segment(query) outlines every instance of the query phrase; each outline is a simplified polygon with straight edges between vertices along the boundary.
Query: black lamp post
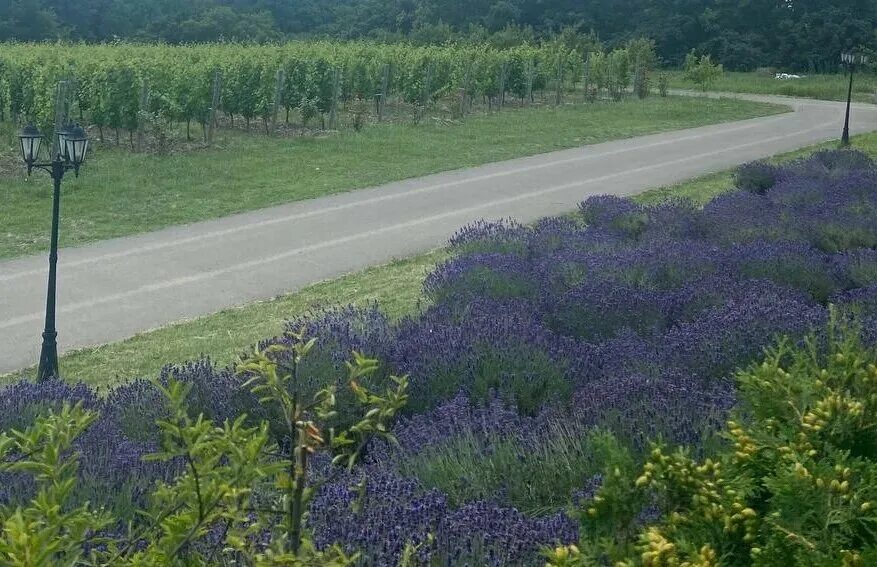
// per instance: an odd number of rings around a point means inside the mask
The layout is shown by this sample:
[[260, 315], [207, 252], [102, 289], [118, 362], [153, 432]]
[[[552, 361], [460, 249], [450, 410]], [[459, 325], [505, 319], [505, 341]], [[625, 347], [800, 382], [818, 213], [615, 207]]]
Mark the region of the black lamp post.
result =
[[88, 148], [88, 139], [83, 127], [67, 125], [57, 132], [58, 149], [51, 162], [39, 162], [39, 155], [43, 137], [39, 130], [33, 125], [26, 125], [19, 136], [23, 160], [27, 167], [28, 176], [34, 168], [45, 170], [50, 174], [54, 182], [52, 223], [45, 325], [37, 379], [40, 381], [59, 376], [57, 348], [57, 334], [55, 322], [56, 304], [56, 284], [61, 182], [66, 172], [73, 170], [76, 176], [85, 159]]
[[854, 71], [857, 63], [865, 65], [869, 59], [863, 55], [857, 55], [850, 53], [843, 53], [840, 60], [849, 68], [849, 84], [844, 127], [841, 140], [841, 146], [845, 147], [850, 145], [850, 141], [849, 124], [852, 92]]

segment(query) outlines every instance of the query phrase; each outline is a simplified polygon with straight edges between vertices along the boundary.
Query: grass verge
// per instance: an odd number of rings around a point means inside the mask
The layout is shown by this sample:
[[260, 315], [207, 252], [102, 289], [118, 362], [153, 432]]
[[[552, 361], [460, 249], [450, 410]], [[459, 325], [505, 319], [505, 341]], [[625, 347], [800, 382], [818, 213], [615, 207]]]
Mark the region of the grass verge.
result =
[[[65, 379], [109, 386], [135, 378], [155, 375], [165, 363], [177, 363], [197, 358], [208, 353], [216, 363], [225, 364], [232, 362], [244, 349], [262, 339], [276, 335], [282, 331], [284, 321], [327, 306], [352, 304], [362, 306], [376, 301], [388, 315], [396, 319], [415, 313], [424, 301], [421, 293], [423, 277], [439, 262], [448, 257], [447, 251], [438, 250], [310, 286], [298, 292], [149, 331], [120, 342], [80, 350], [63, 355], [60, 362]], [[702, 204], [733, 186], [733, 171], [726, 171], [694, 179], [677, 185], [653, 189], [635, 197], [641, 203], [654, 203], [671, 198], [687, 198]], [[854, 137], [853, 146], [877, 158], [877, 133]], [[825, 144], [806, 148], [773, 158], [778, 161], [797, 158], [833, 144]], [[32, 378], [36, 369], [30, 369], [0, 377], [0, 384], [23, 377]]]
[[[654, 97], [645, 100], [514, 110], [474, 116], [461, 122], [432, 122], [421, 124], [389, 124], [317, 138], [274, 138], [234, 131], [223, 132], [215, 148], [165, 156], [134, 154], [124, 150], [104, 149], [94, 153], [80, 178], [69, 177], [63, 185], [61, 246], [71, 246], [301, 200], [443, 171], [588, 144], [782, 112], [785, 107], [736, 100], [672, 97], [665, 99]], [[49, 180], [39, 172], [28, 181], [17, 171], [0, 175], [0, 259], [45, 251], [48, 247], [51, 203]], [[14, 135], [7, 125], [0, 138], [9, 146], [3, 153], [13, 155]]]
[[[727, 72], [709, 89], [713, 91], [779, 95], [828, 100], [843, 101], [847, 100], [848, 84], [848, 75], [836, 74], [821, 74], [807, 75], [800, 79], [777, 80], [773, 75], [750, 72]], [[854, 79], [853, 92], [853, 99], [858, 102], [874, 102], [877, 94], [877, 75], [866, 73], [857, 73]], [[695, 89], [694, 83], [686, 80], [681, 71], [669, 71], [668, 75], [670, 88]]]
[[[438, 250], [309, 286], [297, 292], [272, 299], [224, 310], [217, 313], [138, 334], [123, 341], [78, 350], [62, 356], [60, 362], [65, 380], [84, 382], [94, 386], [110, 386], [139, 377], [153, 376], [167, 363], [176, 363], [197, 359], [205, 354], [221, 365], [230, 363], [248, 347], [263, 339], [275, 336], [282, 332], [285, 320], [334, 305], [351, 305], [364, 306], [377, 301], [388, 316], [397, 319], [416, 311], [422, 299], [421, 290], [424, 277], [440, 261], [448, 256], [444, 250]], [[35, 367], [0, 377], [0, 384], [22, 377], [31, 378], [35, 377]]]

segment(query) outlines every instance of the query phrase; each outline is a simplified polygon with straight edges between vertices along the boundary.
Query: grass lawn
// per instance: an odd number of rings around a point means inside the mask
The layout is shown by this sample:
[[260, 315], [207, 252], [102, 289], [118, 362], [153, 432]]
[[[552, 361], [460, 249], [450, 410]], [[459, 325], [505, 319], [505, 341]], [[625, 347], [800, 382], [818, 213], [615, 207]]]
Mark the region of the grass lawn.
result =
[[[749, 72], [725, 72], [722, 78], [713, 85], [710, 90], [722, 92], [731, 92], [781, 95], [828, 100], [846, 101], [848, 88], [848, 75], [835, 74], [829, 75], [821, 74], [807, 75], [800, 79], [778, 80], [772, 75]], [[854, 79], [853, 92], [853, 100], [860, 102], [875, 102], [874, 97], [877, 92], [877, 75], [869, 73], [857, 73]], [[668, 75], [670, 88], [694, 89], [695, 84], [685, 79], [681, 71], [669, 71]]]
[[[642, 101], [514, 110], [474, 116], [458, 123], [434, 121], [422, 124], [386, 124], [324, 137], [268, 138], [262, 135], [233, 131], [221, 132], [214, 148], [161, 157], [132, 153], [110, 147], [95, 151], [78, 180], [70, 176], [63, 185], [61, 246], [69, 246], [176, 225], [443, 171], [598, 142], [783, 112], [785, 107], [741, 101], [674, 97], [664, 99], [653, 97]], [[0, 156], [7, 156], [0, 168], [0, 259], [44, 251], [48, 248], [50, 213], [50, 179], [38, 172], [27, 182], [12, 158], [16, 141], [8, 124], [0, 135]]]
[[[351, 304], [362, 306], [377, 301], [389, 316], [396, 318], [415, 313], [422, 305], [421, 289], [424, 276], [440, 261], [447, 258], [447, 252], [439, 250], [310, 286], [301, 291], [268, 301], [260, 302], [139, 334], [132, 338], [119, 342], [69, 353], [61, 358], [62, 371], [69, 381], [79, 380], [95, 385], [110, 385], [134, 378], [155, 375], [165, 363], [177, 363], [194, 359], [206, 353], [219, 364], [228, 364], [246, 348], [260, 340], [280, 333], [286, 320], [326, 306]], [[733, 171], [710, 174], [678, 185], [650, 190], [636, 197], [638, 202], [653, 203], [672, 198], [688, 198], [702, 204], [733, 186]], [[853, 138], [853, 146], [877, 158], [877, 132]], [[777, 156], [776, 161], [786, 160], [807, 155], [817, 149], [834, 145], [824, 144]], [[19, 378], [19, 373], [0, 377], [0, 383]], [[33, 368], [23, 373], [31, 378], [35, 372]]]

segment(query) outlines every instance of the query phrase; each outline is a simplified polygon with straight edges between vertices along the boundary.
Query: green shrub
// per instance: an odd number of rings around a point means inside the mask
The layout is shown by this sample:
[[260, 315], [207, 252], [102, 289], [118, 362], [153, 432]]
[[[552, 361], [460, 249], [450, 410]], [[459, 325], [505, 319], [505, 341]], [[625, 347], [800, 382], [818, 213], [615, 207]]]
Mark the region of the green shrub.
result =
[[303, 98], [299, 106], [300, 113], [303, 127], [307, 128], [310, 122], [314, 119], [320, 116], [319, 100], [311, 98]]
[[856, 288], [862, 288], [877, 284], [877, 256], [873, 259], [860, 256], [852, 262], [848, 269], [848, 276], [851, 287]]
[[735, 185], [738, 189], [761, 195], [765, 193], [776, 184], [780, 168], [766, 162], [760, 161], [755, 161], [744, 165], [738, 168], [735, 174]]
[[[30, 475], [36, 487], [36, 495], [30, 502], [0, 509], [0, 564], [19, 567], [64, 565], [123, 566], [209, 565], [247, 564], [256, 566], [341, 567], [352, 565], [358, 555], [348, 556], [338, 545], [317, 550], [302, 523], [313, 491], [308, 479], [311, 454], [328, 450], [335, 454], [331, 464], [352, 467], [371, 437], [392, 438], [387, 426], [406, 401], [407, 378], [394, 378], [396, 386], [381, 397], [358, 384], [377, 369], [377, 361], [356, 354], [347, 366], [349, 383], [365, 415], [346, 430], [321, 429], [320, 421], [331, 416], [336, 406], [332, 387], [310, 396], [299, 395], [297, 367], [315, 343], [298, 335], [290, 346], [274, 345], [241, 362], [240, 370], [248, 379], [246, 384], [265, 406], [276, 406], [287, 427], [285, 443], [272, 443], [267, 420], [252, 428], [244, 415], [218, 426], [201, 415], [192, 418], [187, 402], [192, 386], [168, 376], [166, 383], [156, 380], [153, 385], [164, 395], [169, 415], [157, 422], [161, 433], [158, 449], [146, 459], [180, 464], [180, 475], [158, 483], [151, 495], [149, 508], [140, 512], [138, 521], [113, 538], [101, 534], [124, 524], [105, 510], [76, 502], [78, 453], [72, 444], [99, 417], [81, 404], [49, 410], [22, 431], [0, 432], [0, 472]], [[278, 357], [293, 364], [293, 372], [287, 372], [276, 362]]]
[[495, 269], [485, 266], [474, 266], [448, 282], [436, 287], [425, 286], [425, 294], [433, 303], [453, 305], [461, 310], [465, 309], [468, 304], [475, 299], [483, 297], [499, 300], [517, 298], [533, 298], [537, 292], [537, 288], [534, 282], [528, 278], [526, 274], [515, 273], [510, 270]]
[[553, 360], [545, 351], [523, 342], [512, 341], [507, 344], [493, 345], [486, 343], [478, 344], [465, 356], [453, 364], [445, 365], [438, 364], [434, 367], [427, 391], [418, 390], [411, 398], [409, 408], [412, 412], [422, 411], [435, 406], [440, 400], [448, 399], [465, 387], [467, 392], [474, 400], [485, 401], [494, 393], [516, 407], [524, 415], [536, 415], [543, 406], [550, 402], [562, 403], [572, 393], [572, 386], [568, 378], [568, 364]]
[[658, 77], [658, 88], [660, 97], [665, 98], [668, 96], [669, 86], [669, 76], [665, 73], [660, 73]]
[[555, 423], [539, 437], [545, 441], [535, 446], [522, 444], [520, 440], [514, 438], [477, 436], [466, 431], [446, 444], [421, 453], [410, 454], [400, 462], [400, 472], [408, 476], [414, 476], [426, 487], [440, 489], [455, 507], [473, 501], [495, 499], [499, 493], [502, 503], [516, 508], [529, 515], [551, 513], [568, 506], [574, 493], [601, 471], [606, 462], [615, 462], [617, 453], [623, 450], [612, 435], [595, 431], [571, 431]]
[[684, 64], [684, 75], [686, 79], [692, 81], [704, 92], [708, 90], [725, 73], [722, 64], [714, 64], [708, 54], [698, 57], [693, 49], [686, 57]]
[[831, 254], [858, 248], [877, 248], [877, 231], [871, 228], [839, 225], [831, 223], [825, 223], [816, 230], [814, 237], [814, 244], [818, 249]]
[[725, 430], [727, 443], [715, 458], [697, 458], [688, 450], [655, 446], [639, 473], [619, 469], [618, 482], [606, 482], [596, 497], [583, 506], [581, 546], [547, 551], [550, 565], [589, 565], [595, 562], [619, 565], [675, 566], [762, 565], [874, 565], [877, 555], [877, 434], [877, 349], [862, 344], [859, 331], [835, 317], [823, 337], [812, 337], [799, 347], [783, 340], [762, 361], [737, 375], [741, 404]]

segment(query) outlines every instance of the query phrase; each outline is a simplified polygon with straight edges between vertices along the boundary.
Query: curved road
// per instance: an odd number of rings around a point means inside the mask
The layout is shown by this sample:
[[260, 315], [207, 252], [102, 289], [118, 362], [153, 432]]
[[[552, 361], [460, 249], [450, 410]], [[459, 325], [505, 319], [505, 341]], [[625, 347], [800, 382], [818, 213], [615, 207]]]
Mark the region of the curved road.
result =
[[[122, 339], [147, 329], [295, 290], [308, 284], [441, 246], [458, 227], [480, 218], [512, 217], [527, 222], [542, 216], [567, 212], [588, 196], [598, 194], [628, 195], [818, 142], [839, 138], [844, 106], [838, 103], [746, 95], [750, 99], [789, 104], [794, 112], [769, 117], [684, 130], [582, 147], [393, 183], [381, 186], [74, 248], [62, 249], [59, 265], [59, 347], [61, 351]], [[37, 363], [45, 298], [46, 257], [41, 255], [0, 263], [0, 374]], [[852, 120], [856, 132], [877, 130], [877, 106], [855, 105]]]

